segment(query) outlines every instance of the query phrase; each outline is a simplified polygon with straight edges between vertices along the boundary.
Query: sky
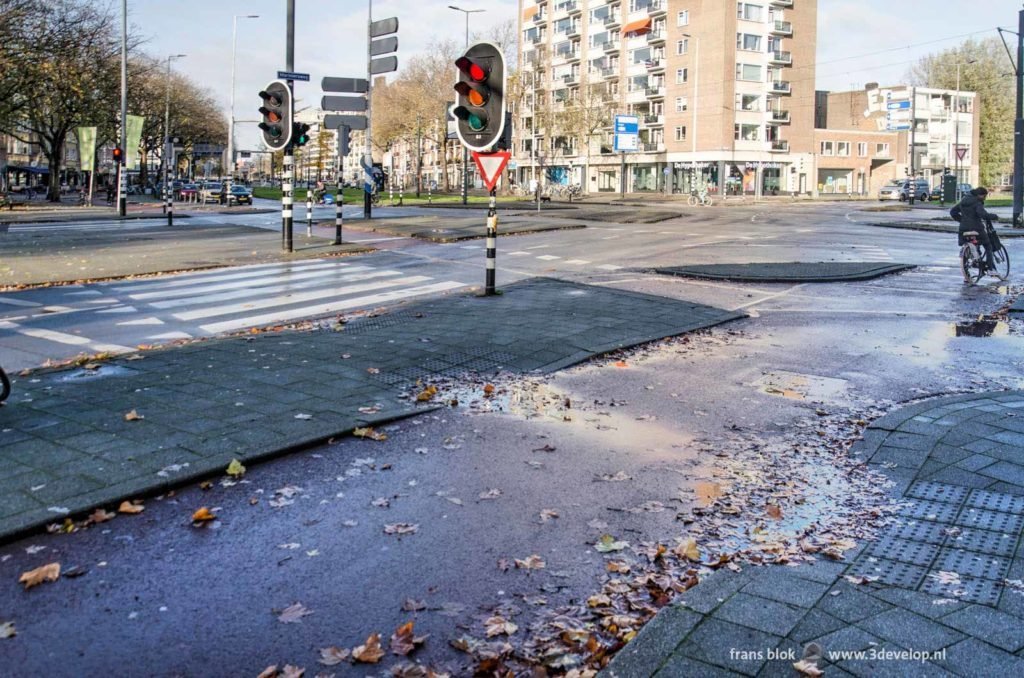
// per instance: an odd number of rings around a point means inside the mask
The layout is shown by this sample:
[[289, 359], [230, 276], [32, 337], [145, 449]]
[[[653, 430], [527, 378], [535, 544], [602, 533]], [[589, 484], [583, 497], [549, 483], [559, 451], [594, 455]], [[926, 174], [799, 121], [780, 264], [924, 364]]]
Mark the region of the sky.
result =
[[[866, 83], [896, 84], [902, 82], [911, 64], [920, 57], [950, 47], [970, 37], [978, 39], [996, 35], [995, 27], [1016, 28], [1020, 0], [819, 0], [817, 89], [842, 90], [861, 87]], [[235, 120], [254, 120], [259, 103], [257, 93], [285, 67], [285, 0], [182, 0], [172, 3], [153, 0], [128, 0], [130, 30], [145, 38], [144, 51], [157, 58], [184, 52], [188, 57], [173, 62], [173, 68], [211, 89], [227, 113], [230, 98], [232, 15], [258, 14], [258, 19], [238, 19]], [[321, 76], [365, 77], [367, 0], [296, 0], [295, 71], [311, 73], [310, 83], [296, 83], [298, 106], [319, 104]], [[373, 2], [373, 19], [399, 17], [399, 69], [406, 58], [425, 49], [433, 40], [465, 40], [465, 15], [447, 7], [456, 0], [377, 0]], [[458, 7], [487, 10], [470, 16], [470, 31], [484, 33], [492, 26], [516, 17], [518, 0], [458, 0]], [[236, 132], [239, 150], [254, 148], [259, 135], [254, 123], [238, 122]]]

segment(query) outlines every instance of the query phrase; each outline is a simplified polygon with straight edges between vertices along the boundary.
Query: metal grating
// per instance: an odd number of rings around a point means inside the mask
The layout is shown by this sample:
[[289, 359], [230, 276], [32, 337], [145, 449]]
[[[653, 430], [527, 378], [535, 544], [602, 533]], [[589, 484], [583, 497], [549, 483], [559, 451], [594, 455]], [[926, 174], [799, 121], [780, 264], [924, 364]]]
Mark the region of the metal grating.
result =
[[405, 377], [398, 374], [387, 372], [380, 373], [371, 375], [371, 379], [385, 384], [389, 386], [397, 386], [406, 384], [410, 381], [408, 377]]
[[377, 316], [355, 319], [347, 323], [344, 330], [346, 334], [357, 334], [409, 323], [416, 319], [415, 314], [408, 312], [392, 312]]
[[919, 585], [927, 571], [926, 567], [880, 558], [866, 556], [857, 561], [851, 568], [851, 573], [855, 575], [878, 577], [877, 581], [883, 584], [905, 588], [914, 589]]
[[1019, 515], [966, 507], [956, 521], [957, 526], [974, 527], [991, 531], [1015, 533], [1019, 533], [1024, 526], [1024, 515]]
[[917, 499], [911, 502], [900, 510], [900, 515], [907, 517], [943, 522], [951, 522], [959, 511], [959, 505], [940, 502]]
[[967, 502], [967, 506], [989, 510], [1010, 513], [1019, 513], [1024, 512], [1024, 496], [1020, 496], [975, 489], [970, 495]]
[[945, 544], [948, 547], [976, 551], [987, 554], [1008, 557], [1012, 556], [1015, 550], [1019, 538], [1015, 535], [1003, 532], [998, 532], [969, 528], [961, 528], [959, 533], [949, 536]]
[[923, 542], [940, 545], [945, 541], [947, 525], [928, 521], [911, 519], [894, 524], [886, 534], [895, 538]]
[[948, 484], [925, 481], [918, 481], [912, 485], [906, 493], [906, 496], [911, 498], [948, 503], [961, 503], [967, 494], [968, 488]]
[[939, 546], [918, 541], [911, 541], [903, 539], [894, 538], [888, 535], [884, 535], [877, 541], [872, 543], [868, 551], [868, 555], [881, 559], [889, 559], [921, 566], [929, 566], [939, 551]]
[[987, 579], [1001, 579], [1007, 574], [1010, 564], [1010, 560], [1006, 558], [953, 548], [943, 548], [935, 561], [934, 568], [939, 570], [955, 572], [959, 574]]
[[944, 598], [950, 598], [980, 604], [994, 606], [998, 604], [1000, 592], [997, 582], [973, 577], [961, 577], [958, 584], [948, 584], [942, 583], [938, 580], [928, 575], [920, 590], [925, 593]]

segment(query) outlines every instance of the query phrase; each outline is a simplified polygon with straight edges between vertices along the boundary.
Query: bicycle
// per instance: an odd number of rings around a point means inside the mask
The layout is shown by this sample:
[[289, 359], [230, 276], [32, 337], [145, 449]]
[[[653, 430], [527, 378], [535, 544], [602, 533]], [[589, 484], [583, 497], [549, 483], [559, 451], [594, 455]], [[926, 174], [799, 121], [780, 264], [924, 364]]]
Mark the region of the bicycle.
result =
[[707, 192], [700, 192], [692, 191], [687, 201], [690, 207], [699, 205], [709, 207], [713, 205], [713, 201]]
[[568, 187], [567, 191], [570, 202], [574, 199], [581, 199], [583, 194], [581, 184], [573, 184]]
[[11, 383], [7, 375], [0, 366], [0, 405], [2, 405], [7, 399], [11, 391]]
[[977, 231], [965, 231], [962, 235], [963, 244], [960, 251], [961, 270], [966, 283], [977, 284], [986, 274], [990, 274], [999, 279], [1005, 281], [1009, 276], [1009, 257], [1006, 248], [1002, 245], [996, 232], [990, 220], [986, 220], [986, 230], [992, 250], [992, 258], [995, 266], [991, 269], [987, 269], [979, 244]]
[[375, 190], [370, 193], [371, 201], [371, 205], [376, 207], [380, 207], [382, 203], [381, 195], [379, 191]]

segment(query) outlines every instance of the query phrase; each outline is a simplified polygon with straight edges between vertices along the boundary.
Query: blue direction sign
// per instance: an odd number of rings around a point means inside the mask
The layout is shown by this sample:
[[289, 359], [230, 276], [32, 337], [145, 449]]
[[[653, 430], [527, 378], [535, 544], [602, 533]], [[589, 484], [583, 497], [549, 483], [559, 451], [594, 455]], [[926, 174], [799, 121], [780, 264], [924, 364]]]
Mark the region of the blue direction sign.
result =
[[303, 73], [282, 71], [277, 71], [277, 78], [283, 80], [305, 81], [308, 82], [311, 76], [307, 73]]
[[911, 106], [911, 102], [908, 100], [904, 100], [900, 101], [891, 101], [887, 102], [887, 107], [889, 110], [902, 109], [909, 109]]
[[616, 115], [614, 122], [614, 151], [636, 151], [639, 147], [639, 120], [638, 116], [630, 115]]

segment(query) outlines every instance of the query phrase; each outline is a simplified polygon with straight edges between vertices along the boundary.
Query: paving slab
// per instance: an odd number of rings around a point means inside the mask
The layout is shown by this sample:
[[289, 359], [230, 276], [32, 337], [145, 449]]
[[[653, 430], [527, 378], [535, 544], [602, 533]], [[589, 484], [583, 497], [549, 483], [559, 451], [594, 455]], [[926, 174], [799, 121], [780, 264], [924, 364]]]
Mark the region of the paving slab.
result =
[[778, 282], [782, 283], [841, 282], [869, 280], [914, 268], [907, 264], [880, 264], [876, 262], [775, 262], [769, 263], [729, 264], [713, 264], [655, 268], [655, 273], [684, 277], [745, 282]]
[[[469, 217], [412, 216], [397, 219], [372, 220], [371, 231], [397, 236], [415, 238], [434, 242], [443, 243], [482, 238], [486, 237], [486, 215]], [[499, 207], [498, 237], [549, 231], [585, 228], [585, 224], [550, 220], [551, 214], [546, 214], [542, 217], [531, 216], [527, 218], [511, 216]], [[319, 223], [333, 225], [333, 220]]]
[[108, 361], [104, 370], [40, 370], [14, 384], [14, 394], [0, 414], [0, 539], [127, 497], [152, 493], [220, 471], [233, 459], [255, 461], [326, 440], [360, 426], [376, 425], [424, 410], [402, 392], [412, 390], [415, 380], [474, 372], [547, 373], [607, 351], [676, 335], [745, 316], [685, 301], [537, 277], [506, 286], [499, 296], [456, 295], [412, 304], [393, 312], [348, 323], [343, 329], [261, 334], [197, 342]]

